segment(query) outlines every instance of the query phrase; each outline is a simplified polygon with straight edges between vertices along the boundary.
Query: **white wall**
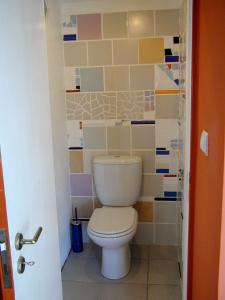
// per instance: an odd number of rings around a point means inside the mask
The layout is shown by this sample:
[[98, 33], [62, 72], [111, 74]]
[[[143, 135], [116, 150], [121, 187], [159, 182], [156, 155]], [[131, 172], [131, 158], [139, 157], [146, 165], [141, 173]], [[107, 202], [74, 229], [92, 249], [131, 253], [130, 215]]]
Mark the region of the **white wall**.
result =
[[68, 159], [68, 155], [66, 137], [66, 122], [63, 75], [63, 48], [60, 17], [60, 6], [58, 0], [47, 0], [47, 11], [46, 22], [47, 40], [48, 60], [50, 95], [51, 117], [53, 140], [53, 148], [54, 162], [55, 178], [56, 194], [58, 217], [59, 239], [60, 248], [61, 266], [63, 265], [67, 257], [71, 247], [70, 238], [70, 230], [71, 202], [69, 192], [69, 180]]
[[108, 12], [119, 11], [137, 10], [152, 9], [150, 10], [159, 9], [171, 9], [180, 8], [181, 4], [181, 0], [85, 0], [87, 1], [81, 0], [61, 0], [62, 4], [63, 12], [62, 10], [63, 15], [75, 14], [94, 13]]

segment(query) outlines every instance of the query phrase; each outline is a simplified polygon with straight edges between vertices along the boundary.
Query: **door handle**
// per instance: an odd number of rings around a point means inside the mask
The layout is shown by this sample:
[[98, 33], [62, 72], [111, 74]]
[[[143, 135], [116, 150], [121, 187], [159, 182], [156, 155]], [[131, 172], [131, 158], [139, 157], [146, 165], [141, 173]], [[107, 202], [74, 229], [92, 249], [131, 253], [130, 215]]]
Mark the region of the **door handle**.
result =
[[16, 250], [21, 250], [24, 244], [25, 245], [36, 244], [42, 232], [43, 228], [41, 227], [39, 227], [36, 232], [33, 238], [31, 239], [24, 239], [22, 234], [21, 233], [17, 233], [15, 239], [15, 246]]

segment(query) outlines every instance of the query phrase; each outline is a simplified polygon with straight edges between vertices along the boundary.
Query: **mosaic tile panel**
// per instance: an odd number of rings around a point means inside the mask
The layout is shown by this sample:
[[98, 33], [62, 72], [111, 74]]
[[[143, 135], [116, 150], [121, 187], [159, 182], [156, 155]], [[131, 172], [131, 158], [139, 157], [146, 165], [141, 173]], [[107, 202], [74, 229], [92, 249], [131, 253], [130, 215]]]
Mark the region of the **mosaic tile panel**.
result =
[[77, 16], [75, 15], [66, 15], [68, 16], [64, 16], [62, 23], [62, 28], [64, 36], [65, 35], [69, 35], [74, 34], [76, 37], [77, 33]]
[[108, 92], [110, 93], [91, 93], [91, 112], [92, 118], [93, 120], [102, 119], [116, 119], [116, 93], [112, 93]]
[[180, 45], [179, 44], [179, 37], [177, 36], [172, 37], [172, 36], [170, 37], [164, 37], [164, 48], [165, 62], [179, 62], [180, 48], [179, 50]]
[[156, 150], [156, 173], [169, 174], [177, 174], [178, 172], [178, 153], [174, 151], [164, 150]]
[[159, 90], [171, 90], [178, 89], [179, 87], [179, 64], [162, 64], [160, 65], [156, 65], [155, 68], [155, 88]]
[[144, 115], [144, 96], [143, 92], [118, 92], [117, 95], [117, 118], [120, 119], [143, 119]]
[[91, 119], [91, 107], [90, 94], [86, 93], [76, 93], [74, 94], [66, 94], [67, 117], [68, 120], [86, 120]]

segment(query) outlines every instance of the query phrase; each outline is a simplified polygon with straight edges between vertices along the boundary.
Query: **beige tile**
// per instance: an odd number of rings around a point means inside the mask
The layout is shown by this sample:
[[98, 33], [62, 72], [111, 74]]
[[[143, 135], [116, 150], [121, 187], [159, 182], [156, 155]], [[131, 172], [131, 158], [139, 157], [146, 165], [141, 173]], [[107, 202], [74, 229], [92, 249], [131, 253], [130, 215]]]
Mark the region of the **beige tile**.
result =
[[158, 223], [176, 223], [177, 221], [177, 210], [176, 201], [156, 201], [155, 206], [155, 222]]
[[155, 14], [156, 22], [155, 20], [156, 26], [156, 35], [161, 35], [159, 36], [168, 35], [179, 35], [179, 10], [157, 10]]
[[83, 171], [83, 151], [71, 150], [69, 151], [70, 167], [70, 172], [73, 173], [82, 173]]
[[144, 245], [149, 245], [153, 243], [153, 224], [151, 223], [138, 223], [138, 227], [134, 238], [133, 241], [135, 244]]
[[68, 43], [64, 43], [64, 54], [65, 66], [67, 67], [86, 66], [87, 64], [87, 46], [85, 42], [66, 42]]
[[115, 285], [114, 283], [104, 283], [106, 284], [96, 283], [75, 282], [69, 281], [63, 281], [63, 300], [75, 300], [74, 295], [76, 295], [76, 299], [83, 300], [97, 300], [101, 299], [108, 300], [116, 300], [114, 299], [123, 300], [146, 300], [147, 294], [147, 286], [143, 284], [137, 284], [133, 285], [127, 284], [121, 284], [119, 283]]
[[107, 127], [107, 135], [108, 149], [129, 149], [130, 147], [130, 127], [128, 126], [117, 126], [113, 127]]
[[153, 204], [152, 202], [138, 201], [134, 206], [138, 213], [138, 218], [139, 222], [153, 222]]
[[128, 66], [114, 66], [110, 67], [105, 67], [105, 87], [106, 91], [124, 91], [129, 90], [129, 70]]
[[156, 95], [155, 99], [156, 103], [156, 109], [155, 107], [156, 113], [156, 118], [161, 119], [178, 119], [179, 117], [179, 105], [180, 99], [179, 95]]
[[112, 42], [110, 41], [91, 41], [89, 42], [88, 43], [88, 63], [90, 66], [94, 66], [111, 65], [112, 63]]
[[150, 269], [149, 274], [149, 284], [175, 284], [175, 285], [179, 284], [179, 274], [178, 263], [174, 261], [166, 260], [150, 260], [149, 265]]
[[181, 290], [179, 286], [169, 285], [149, 285], [148, 288], [148, 300], [181, 300]]
[[120, 13], [104, 13], [103, 16], [103, 38], [122, 38], [127, 37], [127, 13], [123, 12], [118, 12]]
[[163, 177], [160, 175], [144, 175], [143, 177], [142, 192], [142, 196], [155, 196], [159, 197], [162, 196], [163, 192]]
[[154, 66], [148, 66], [140, 65], [138, 66], [131, 66], [130, 68], [130, 72], [131, 90], [149, 90], [154, 89]]
[[164, 39], [162, 38], [151, 38], [147, 39], [141, 39], [139, 42], [139, 63], [142, 64], [146, 64], [163, 63], [164, 61]]
[[175, 246], [165, 246], [155, 245], [151, 245], [150, 250], [150, 260], [173, 260], [177, 262], [178, 260], [178, 248]]
[[153, 11], [149, 11], [145, 10], [146, 11], [136, 11], [128, 12], [128, 20], [129, 36], [132, 37], [140, 37], [153, 36], [154, 34], [154, 28]]
[[[76, 207], [77, 207], [78, 215], [79, 218], [88, 218], [92, 215], [93, 211], [93, 202], [91, 197], [71, 197], [73, 209]], [[74, 215], [73, 216], [74, 218]]]
[[138, 40], [135, 40], [130, 39], [126, 40], [114, 40], [113, 43], [113, 51], [114, 63], [115, 65], [134, 64], [138, 64]]
[[177, 245], [178, 241], [178, 224], [157, 224], [156, 222], [155, 227], [155, 238], [156, 244], [161, 245]]
[[131, 127], [132, 133], [132, 148], [135, 149], [151, 149], [155, 148], [155, 126], [149, 125], [134, 125]]
[[129, 157], [130, 153], [130, 150], [110, 150], [109, 148], [108, 153], [110, 155], [123, 155], [127, 156], [128, 155]]
[[88, 150], [84, 150], [83, 153], [83, 167], [84, 173], [92, 174], [93, 168], [93, 158], [96, 156], [102, 155], [106, 155], [107, 153], [107, 151], [99, 151], [95, 150], [95, 151]]
[[105, 127], [84, 127], [83, 131], [84, 139], [84, 148], [87, 149], [105, 149], [106, 147], [106, 131]]
[[139, 156], [143, 159], [142, 160], [143, 173], [154, 173], [155, 171], [155, 151], [153, 150], [151, 151], [132, 151], [132, 154], [135, 155]]

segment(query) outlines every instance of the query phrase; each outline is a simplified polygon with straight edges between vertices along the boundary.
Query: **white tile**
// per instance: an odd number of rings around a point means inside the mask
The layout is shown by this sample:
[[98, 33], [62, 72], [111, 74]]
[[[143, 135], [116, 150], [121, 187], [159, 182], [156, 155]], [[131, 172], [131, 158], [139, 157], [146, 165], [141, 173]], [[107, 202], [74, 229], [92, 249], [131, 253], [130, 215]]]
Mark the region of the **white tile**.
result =
[[150, 260], [149, 265], [149, 284], [171, 284], [178, 285], [180, 280], [179, 275], [179, 271], [178, 262], [170, 260]]
[[177, 191], [178, 189], [178, 178], [176, 177], [164, 177], [163, 180], [163, 190], [166, 191]]
[[71, 67], [65, 67], [64, 70], [64, 78], [65, 90], [72, 90], [76, 89], [75, 71], [75, 68]]
[[177, 224], [155, 224], [155, 239], [156, 244], [161, 245], [176, 245], [178, 244], [177, 229]]
[[74, 121], [74, 120], [72, 121], [68, 121], [66, 122], [67, 126], [67, 141], [68, 147], [83, 147], [83, 131], [84, 130], [80, 129], [80, 122], [78, 121]]
[[155, 222], [158, 223], [176, 223], [177, 221], [177, 208], [176, 201], [156, 201], [155, 204]]
[[151, 223], [139, 223], [138, 226], [136, 234], [133, 240], [134, 243], [137, 244], [144, 244], [146, 245], [153, 244], [153, 224]]
[[155, 127], [156, 129], [156, 147], [166, 147], [167, 149], [171, 149], [171, 140], [176, 139], [178, 139], [178, 127], [177, 120], [170, 119], [166, 120], [162, 119], [158, 119], [157, 118]]

